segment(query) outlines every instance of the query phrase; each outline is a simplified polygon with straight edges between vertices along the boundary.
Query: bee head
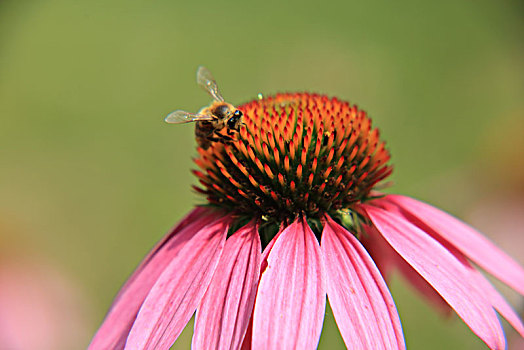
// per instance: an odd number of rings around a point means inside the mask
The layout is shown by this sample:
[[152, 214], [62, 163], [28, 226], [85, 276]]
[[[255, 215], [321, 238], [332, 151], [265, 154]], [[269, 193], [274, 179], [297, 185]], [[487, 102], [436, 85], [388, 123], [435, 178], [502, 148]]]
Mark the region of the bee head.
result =
[[243, 113], [239, 110], [237, 108], [233, 114], [228, 120], [227, 123], [227, 127], [234, 130], [239, 131], [241, 119], [243, 117]]
[[214, 109], [213, 114], [213, 115], [219, 119], [223, 119], [227, 117], [230, 113], [230, 107], [226, 104], [221, 104]]

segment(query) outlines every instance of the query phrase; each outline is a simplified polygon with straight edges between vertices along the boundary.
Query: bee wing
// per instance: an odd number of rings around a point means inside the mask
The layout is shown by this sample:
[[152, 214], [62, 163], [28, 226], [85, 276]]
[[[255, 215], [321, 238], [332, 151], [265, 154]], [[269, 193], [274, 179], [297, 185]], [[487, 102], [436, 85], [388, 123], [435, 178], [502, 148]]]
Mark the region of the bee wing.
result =
[[210, 116], [190, 113], [182, 110], [177, 110], [175, 111], [170, 113], [164, 120], [168, 123], [175, 123], [175, 124], [192, 122], [197, 121], [207, 121], [212, 120], [214, 119]]
[[220, 102], [224, 102], [224, 99], [221, 94], [219, 90], [216, 82], [214, 78], [209, 70], [203, 66], [199, 66], [197, 70], [197, 83], [212, 96], [215, 100]]

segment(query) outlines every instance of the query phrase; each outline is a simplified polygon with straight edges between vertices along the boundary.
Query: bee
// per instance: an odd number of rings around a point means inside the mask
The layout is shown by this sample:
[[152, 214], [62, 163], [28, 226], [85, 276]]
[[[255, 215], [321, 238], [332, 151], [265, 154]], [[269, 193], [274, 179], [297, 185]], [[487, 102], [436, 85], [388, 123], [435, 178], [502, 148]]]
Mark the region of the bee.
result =
[[[222, 96], [219, 90], [215, 80], [209, 70], [202, 66], [197, 69], [196, 81], [199, 85], [212, 96], [214, 101], [208, 106], [203, 108], [196, 114], [180, 110], [172, 111], [165, 119], [166, 122], [176, 124], [181, 123], [196, 122], [195, 129], [195, 135], [198, 145], [204, 149], [208, 149], [212, 142], [228, 143], [233, 141], [235, 136], [239, 132], [242, 125], [243, 113], [231, 104], [226, 102]], [[225, 128], [226, 134], [221, 133]]]

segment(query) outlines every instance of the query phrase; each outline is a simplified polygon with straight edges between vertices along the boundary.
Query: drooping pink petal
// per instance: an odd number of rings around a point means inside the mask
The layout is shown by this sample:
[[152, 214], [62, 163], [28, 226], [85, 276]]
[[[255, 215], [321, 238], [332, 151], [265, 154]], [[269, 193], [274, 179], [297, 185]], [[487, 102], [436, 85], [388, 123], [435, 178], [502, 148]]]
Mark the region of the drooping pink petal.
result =
[[417, 222], [420, 228], [436, 240], [456, 257], [463, 265], [467, 267], [466, 271], [468, 272], [471, 279], [477, 281], [476, 285], [480, 294], [485, 296], [488, 301], [521, 335], [524, 334], [524, 325], [517, 314], [504, 298], [480, 272], [475, 268], [471, 264], [467, 257], [453, 245], [435, 232], [432, 228], [420, 222]]
[[206, 225], [220, 218], [220, 213], [210, 209], [198, 208], [193, 211], [164, 238], [148, 255], [136, 270], [120, 291], [100, 328], [94, 337], [89, 347], [90, 350], [107, 349], [123, 349], [129, 332], [141, 305], [159, 276], [172, 259], [192, 236]]
[[389, 201], [394, 203], [429, 226], [441, 236], [448, 241], [473, 261], [487, 271], [520, 293], [524, 295], [524, 269], [520, 265], [484, 236], [466, 224], [446, 213], [425, 203], [406, 196], [394, 195], [388, 195], [381, 201]]
[[415, 224], [421, 229], [437, 241], [457, 258], [463, 265], [467, 267], [466, 272], [469, 273], [469, 278], [472, 280], [477, 280], [476, 286], [480, 294], [484, 295], [489, 302], [519, 333], [524, 334], [524, 325], [517, 314], [504, 298], [479, 271], [473, 267], [467, 257], [450, 242], [436, 232], [430, 227], [411, 215], [402, 210], [398, 211], [399, 207], [394, 207], [389, 207], [390, 210], [394, 210], [401, 215], [407, 215], [407, 218], [410, 222]]
[[478, 336], [492, 349], [505, 349], [505, 340], [503, 332], [497, 317], [489, 301], [478, 289], [477, 280], [471, 277], [465, 265], [458, 261], [456, 257], [435, 240], [399, 215], [394, 215], [382, 209], [367, 205], [364, 205], [365, 210], [380, 233], [399, 254], [423, 277], [434, 287], [472, 330]]
[[259, 277], [261, 254], [261, 244], [256, 225], [252, 222], [242, 228], [227, 239], [221, 259], [208, 289], [197, 311], [192, 345], [192, 349], [238, 349], [241, 345], [250, 320], [254, 304]]
[[[394, 211], [400, 215], [406, 216], [406, 219], [417, 226], [436, 240], [449, 251], [463, 264], [468, 267], [467, 272], [471, 273], [469, 278], [478, 280], [477, 286], [481, 294], [483, 294], [495, 309], [524, 337], [524, 326], [519, 316], [507, 302], [504, 298], [479, 271], [472, 267], [469, 261], [463, 253], [454, 245], [439, 234], [432, 228], [393, 202], [387, 202], [382, 200], [378, 203], [387, 210]], [[406, 262], [403, 263], [411, 268]]]
[[125, 349], [169, 349], [181, 332], [191, 317], [202, 298], [211, 280], [222, 253], [229, 224], [229, 218], [225, 218], [207, 225], [198, 232], [188, 241], [171, 261], [159, 277], [144, 301], [128, 336]]
[[513, 327], [523, 338], [524, 336], [524, 326], [518, 315], [499, 292], [492, 285], [479, 271], [473, 269], [472, 273], [478, 280], [479, 290], [483, 293], [493, 306]]
[[376, 227], [364, 225], [364, 230], [369, 234], [365, 234], [359, 239], [371, 256], [372, 259], [379, 269], [382, 275], [387, 282], [390, 274], [395, 270], [399, 271], [402, 276], [422, 295], [440, 311], [445, 316], [451, 315], [451, 308], [438, 292], [405, 261], [382, 237], [379, 233], [376, 232]]
[[520, 334], [524, 336], [524, 326], [518, 315], [502, 296], [483, 275], [475, 268], [471, 264], [464, 254], [449, 242], [442, 238], [429, 227], [422, 225], [427, 231], [434, 239], [436, 237], [437, 241], [455, 256], [463, 265], [467, 267], [466, 271], [468, 272], [471, 280], [476, 280], [475, 286], [476, 285], [479, 292], [486, 297], [486, 298], [490, 303]]
[[320, 247], [314, 235], [305, 220], [298, 219], [280, 234], [269, 253], [267, 260], [268, 264], [263, 273], [259, 284], [253, 318], [252, 349], [315, 349], [318, 344], [324, 316], [326, 296], [324, 270]]
[[361, 244], [351, 233], [328, 217], [322, 235], [321, 247], [325, 262], [328, 296], [337, 324], [347, 347], [351, 349], [405, 349], [405, 345], [401, 325], [394, 302], [384, 281], [373, 261]]

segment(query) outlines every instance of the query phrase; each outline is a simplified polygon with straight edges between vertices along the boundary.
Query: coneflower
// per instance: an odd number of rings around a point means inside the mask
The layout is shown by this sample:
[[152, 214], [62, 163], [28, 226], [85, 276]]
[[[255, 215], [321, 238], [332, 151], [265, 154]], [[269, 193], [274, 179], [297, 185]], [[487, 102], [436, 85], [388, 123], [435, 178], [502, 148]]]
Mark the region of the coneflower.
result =
[[398, 268], [418, 288], [433, 300], [452, 309], [491, 349], [505, 349], [505, 338], [495, 309], [523, 336], [524, 327], [520, 319], [504, 299], [471, 263], [475, 263], [524, 295], [524, 271], [518, 264], [472, 228], [438, 209], [409, 197], [379, 193], [376, 188], [392, 171], [389, 154], [366, 113], [350, 103], [316, 94], [294, 93], [262, 98], [237, 107], [243, 114], [243, 125], [235, 140], [229, 143], [213, 142], [207, 149], [199, 148], [195, 162], [199, 169], [194, 171], [201, 185], [194, 188], [207, 199], [208, 204], [195, 208], [151, 251], [121, 290], [91, 344], [89, 349], [168, 349], [175, 341], [196, 310], [196, 319], [192, 344], [194, 349], [238, 349], [243, 346], [255, 349], [314, 349], [318, 344], [324, 316], [327, 295], [344, 342], [350, 349], [405, 349], [405, 344], [397, 310], [383, 277], [391, 268]]

